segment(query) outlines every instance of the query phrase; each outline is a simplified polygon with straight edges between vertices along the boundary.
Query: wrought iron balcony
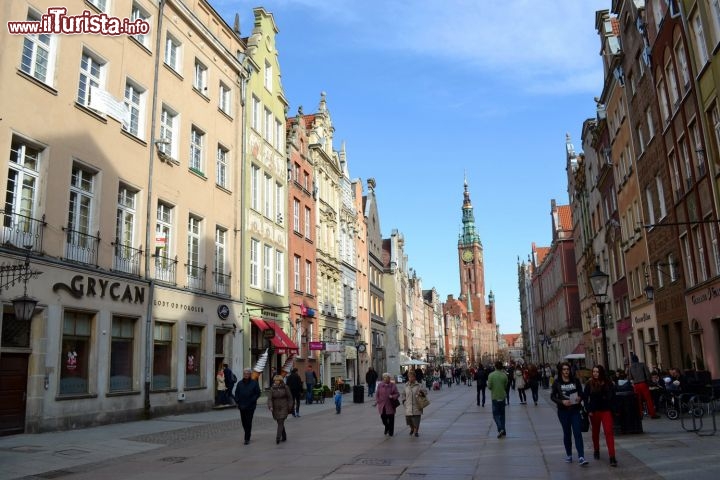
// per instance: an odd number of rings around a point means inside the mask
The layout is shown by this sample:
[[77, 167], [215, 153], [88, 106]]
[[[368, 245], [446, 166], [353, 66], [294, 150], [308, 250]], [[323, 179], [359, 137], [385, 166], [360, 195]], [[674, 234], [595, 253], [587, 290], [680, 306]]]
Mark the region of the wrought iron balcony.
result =
[[46, 226], [45, 215], [37, 219], [11, 211], [1, 210], [3, 218], [3, 225], [1, 242], [3, 246], [27, 250], [36, 253], [42, 253], [43, 249], [43, 233]]
[[189, 262], [188, 264], [185, 264], [187, 275], [187, 288], [191, 290], [205, 292], [205, 282], [207, 267], [200, 267]]
[[98, 266], [98, 248], [100, 240], [99, 232], [98, 230], [96, 237], [87, 233], [63, 227], [66, 237], [65, 259], [72, 261], [89, 265]]
[[125, 244], [121, 244], [117, 242], [112, 243], [114, 249], [113, 266], [113, 270], [130, 274], [140, 276], [140, 265], [143, 252], [141, 248], [137, 249]]
[[217, 271], [213, 271], [214, 287], [214, 293], [219, 295], [230, 296], [231, 292], [231, 274], [224, 274]]
[[176, 278], [177, 263], [178, 263], [177, 257], [173, 258], [163, 256], [155, 254], [157, 255], [153, 255], [155, 259], [155, 279], [161, 282], [177, 285]]

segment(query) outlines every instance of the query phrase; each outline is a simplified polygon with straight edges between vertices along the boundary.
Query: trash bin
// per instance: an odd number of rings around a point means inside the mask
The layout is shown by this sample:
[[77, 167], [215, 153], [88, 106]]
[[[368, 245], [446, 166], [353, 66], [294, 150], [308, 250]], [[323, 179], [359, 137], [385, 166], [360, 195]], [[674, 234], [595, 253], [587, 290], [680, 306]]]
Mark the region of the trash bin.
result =
[[364, 403], [364, 386], [362, 385], [357, 385], [353, 386], [353, 403]]
[[615, 397], [614, 432], [617, 434], [632, 434], [643, 433], [642, 422], [642, 418], [640, 414], [637, 395], [632, 391], [617, 391]]

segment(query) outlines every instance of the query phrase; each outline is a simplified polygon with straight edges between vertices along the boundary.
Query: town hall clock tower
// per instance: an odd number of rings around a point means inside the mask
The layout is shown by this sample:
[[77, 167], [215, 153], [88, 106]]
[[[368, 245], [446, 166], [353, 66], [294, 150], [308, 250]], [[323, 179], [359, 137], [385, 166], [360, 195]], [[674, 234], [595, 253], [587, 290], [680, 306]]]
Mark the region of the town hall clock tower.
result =
[[484, 316], [485, 300], [484, 302], [485, 293], [483, 251], [482, 243], [476, 229], [472, 204], [470, 198], [467, 180], [464, 181], [464, 197], [462, 209], [462, 229], [458, 239], [458, 251], [460, 282], [460, 299], [466, 303], [471, 318], [476, 321], [481, 321]]

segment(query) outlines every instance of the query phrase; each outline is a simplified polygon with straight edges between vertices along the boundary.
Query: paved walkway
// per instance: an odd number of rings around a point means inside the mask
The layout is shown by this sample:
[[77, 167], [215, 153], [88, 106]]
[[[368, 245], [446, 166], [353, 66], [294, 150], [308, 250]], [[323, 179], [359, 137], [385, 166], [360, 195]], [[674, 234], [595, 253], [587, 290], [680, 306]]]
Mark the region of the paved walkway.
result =
[[408, 437], [403, 417], [397, 416], [395, 437], [383, 436], [379, 415], [368, 398], [364, 404], [352, 404], [352, 395], [345, 395], [342, 413], [336, 416], [332, 400], [323, 404], [301, 405], [301, 418], [291, 418], [285, 423], [289, 441], [275, 445], [275, 424], [264, 405], [259, 405], [256, 414], [252, 442], [245, 447], [242, 443], [243, 434], [237, 409], [228, 409], [64, 432], [0, 437], [0, 479], [84, 479], [181, 480], [201, 477], [217, 479], [403, 479], [437, 479], [441, 480], [530, 478], [535, 479], [671, 479], [714, 480], [720, 467], [720, 433], [704, 437], [682, 429], [680, 422], [666, 419], [644, 421], [645, 434], [616, 436], [618, 468], [609, 467], [603, 443], [601, 461], [593, 461], [590, 434], [585, 434], [586, 455], [591, 463], [587, 468], [565, 463], [560, 429], [554, 407], [542, 389], [539, 406], [518, 404], [516, 393], [511, 391], [512, 401], [507, 413], [507, 438], [497, 439], [489, 402], [485, 408], [475, 405], [475, 388], [460, 385], [430, 393], [432, 402], [423, 416], [419, 437]]

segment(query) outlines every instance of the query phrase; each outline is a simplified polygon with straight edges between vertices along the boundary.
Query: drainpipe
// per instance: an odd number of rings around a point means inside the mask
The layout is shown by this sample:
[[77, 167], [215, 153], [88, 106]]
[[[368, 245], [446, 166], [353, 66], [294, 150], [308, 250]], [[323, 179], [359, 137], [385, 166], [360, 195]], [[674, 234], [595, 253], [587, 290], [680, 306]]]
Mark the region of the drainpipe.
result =
[[158, 100], [158, 89], [162, 39], [161, 37], [165, 3], [166, 0], [158, 0], [158, 14], [156, 35], [151, 114], [151, 141], [149, 154], [147, 200], [146, 204], [145, 247], [145, 268], [144, 273], [145, 279], [148, 283], [149, 292], [146, 313], [145, 338], [146, 342], [145, 349], [144, 408], [144, 415], [146, 419], [150, 419], [151, 409], [150, 398], [153, 337], [153, 329], [152, 310], [154, 298], [154, 281], [151, 277], [150, 266], [150, 256], [152, 236], [151, 231], [153, 233], [151, 208], [152, 202], [154, 159], [155, 159], [157, 118], [156, 112]]

